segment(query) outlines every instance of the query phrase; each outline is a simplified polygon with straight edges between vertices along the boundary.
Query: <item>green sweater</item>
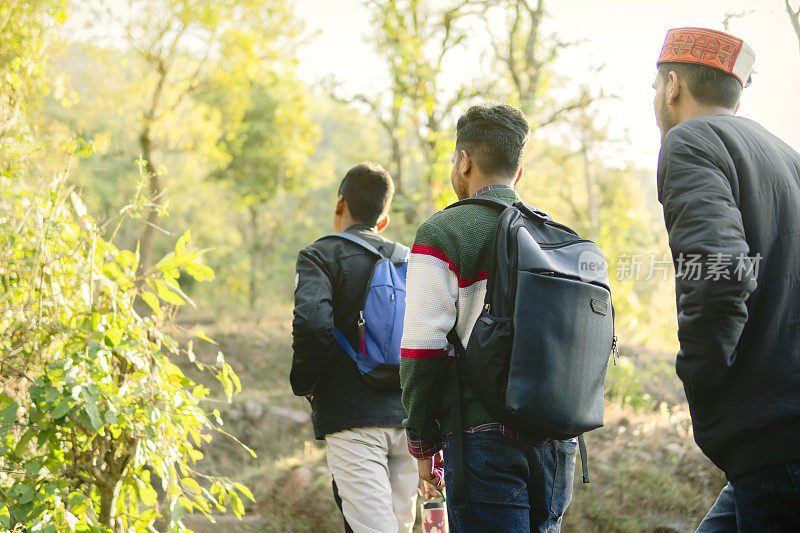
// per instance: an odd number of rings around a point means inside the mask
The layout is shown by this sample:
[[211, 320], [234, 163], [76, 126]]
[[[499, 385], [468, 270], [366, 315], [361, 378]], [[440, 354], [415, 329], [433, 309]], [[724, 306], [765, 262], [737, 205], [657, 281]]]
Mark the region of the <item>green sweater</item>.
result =
[[[400, 371], [403, 405], [408, 415], [404, 423], [408, 433], [410, 451], [418, 458], [430, 457], [440, 449], [443, 435], [452, 432], [450, 416], [450, 390], [447, 355], [447, 334], [454, 326], [465, 346], [483, 306], [491, 247], [500, 213], [498, 208], [480, 205], [466, 205], [437, 212], [419, 226], [411, 253], [407, 281], [407, 299]], [[494, 421], [480, 403], [466, 380], [461, 380], [463, 430]], [[513, 189], [488, 190], [480, 195], [494, 196], [510, 203], [520, 201]]]

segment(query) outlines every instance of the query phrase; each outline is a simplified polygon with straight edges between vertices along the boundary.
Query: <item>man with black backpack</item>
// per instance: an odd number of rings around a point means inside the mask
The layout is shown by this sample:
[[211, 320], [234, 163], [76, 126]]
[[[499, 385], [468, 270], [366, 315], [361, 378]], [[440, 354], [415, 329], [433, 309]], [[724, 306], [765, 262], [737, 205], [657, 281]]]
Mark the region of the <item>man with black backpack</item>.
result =
[[413, 527], [418, 479], [414, 460], [409, 454], [402, 424], [405, 414], [400, 398], [399, 379], [399, 347], [405, 298], [405, 271], [409, 249], [377, 235], [388, 225], [388, 213], [394, 187], [391, 177], [381, 166], [363, 162], [351, 169], [341, 182], [334, 218], [336, 234], [323, 237], [300, 252], [297, 262], [293, 332], [293, 358], [290, 380], [294, 394], [307, 397], [311, 405], [315, 437], [326, 441], [328, 463], [333, 479], [334, 495], [344, 516], [346, 531], [367, 532], [409, 531]]
[[[472, 106], [459, 120], [450, 183], [461, 201], [429, 218], [418, 228], [408, 268], [408, 293], [400, 371], [410, 452], [417, 458], [420, 478], [439, 487], [447, 486], [448, 517], [453, 532], [484, 532], [559, 531], [563, 515], [571, 499], [577, 443], [570, 437], [602, 425], [602, 383], [613, 338], [609, 290], [602, 284], [584, 283], [575, 271], [572, 276], [562, 270], [577, 271], [579, 260], [571, 261], [573, 246], [604, 265], [599, 249], [539, 211], [520, 203], [514, 187], [522, 177], [523, 153], [531, 131], [523, 112], [509, 105]], [[597, 329], [601, 358], [583, 366], [595, 368], [594, 389], [589, 395], [570, 387], [570, 364], [550, 367], [527, 360], [514, 369], [516, 352], [532, 352], [529, 348], [570, 343], [573, 336], [581, 340]], [[526, 247], [550, 266], [516, 274], [507, 269], [526, 264], [527, 257], [511, 256], [501, 264], [496, 257], [499, 249], [510, 242], [498, 231], [516, 227], [512, 238], [525, 234], [551, 243]], [[580, 409], [586, 420], [569, 426], [541, 420], [527, 410], [533, 397], [533, 411], [552, 414], [552, 408], [565, 406], [550, 396], [554, 376], [566, 376], [560, 387], [575, 398], [564, 410]], [[521, 292], [526, 302], [517, 302], [517, 311], [532, 314], [514, 323], [515, 311], [499, 297], [526, 282], [542, 282], [543, 292]], [[584, 296], [564, 300], [546, 291], [554, 285], [575, 285]], [[548, 391], [543, 402], [522, 389], [536, 383]], [[551, 323], [537, 309], [564, 319], [557, 330], [544, 331]], [[519, 394], [525, 397], [511, 412], [505, 406]], [[481, 348], [494, 352], [480, 368]], [[501, 402], [492, 402], [493, 389], [501, 385]], [[564, 355], [567, 360], [587, 355], [575, 350]], [[567, 267], [558, 265], [558, 257], [570, 257]], [[521, 228], [522, 220], [536, 227], [531, 231]], [[533, 338], [513, 338], [533, 331]]]

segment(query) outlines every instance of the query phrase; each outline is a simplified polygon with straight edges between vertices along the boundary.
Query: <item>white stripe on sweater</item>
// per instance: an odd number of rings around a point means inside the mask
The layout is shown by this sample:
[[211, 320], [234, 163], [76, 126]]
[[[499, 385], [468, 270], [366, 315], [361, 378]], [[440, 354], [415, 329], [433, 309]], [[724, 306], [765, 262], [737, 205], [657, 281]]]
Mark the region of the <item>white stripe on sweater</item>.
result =
[[403, 349], [426, 350], [446, 349], [447, 345], [446, 337], [455, 322], [456, 330], [465, 346], [474, 325], [482, 309], [486, 290], [486, 280], [481, 280], [467, 287], [458, 287], [458, 279], [446, 261], [426, 254], [412, 253], [410, 257], [407, 275], [407, 296], [403, 338], [401, 345]]

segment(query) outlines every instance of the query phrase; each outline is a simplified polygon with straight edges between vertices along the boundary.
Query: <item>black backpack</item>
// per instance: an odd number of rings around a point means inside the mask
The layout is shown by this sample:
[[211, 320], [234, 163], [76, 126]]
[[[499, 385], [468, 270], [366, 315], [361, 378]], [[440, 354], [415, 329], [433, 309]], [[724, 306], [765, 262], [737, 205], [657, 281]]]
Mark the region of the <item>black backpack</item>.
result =
[[511, 205], [496, 198], [484, 196], [459, 201], [448, 208], [469, 204], [489, 205], [502, 210], [492, 245], [484, 308], [473, 328], [466, 350], [453, 329], [448, 337], [457, 358], [451, 366], [454, 462], [456, 466], [454, 499], [457, 504], [463, 502], [463, 486], [460, 430], [461, 422], [459, 385], [460, 373], [464, 373], [480, 401], [495, 420], [531, 441], [562, 440], [578, 436], [581, 452], [584, 482], [589, 482], [583, 433], [603, 426], [604, 381], [609, 358], [616, 348], [612, 302], [608, 280], [608, 267], [598, 246], [562, 224], [556, 223], [545, 213], [520, 202]]

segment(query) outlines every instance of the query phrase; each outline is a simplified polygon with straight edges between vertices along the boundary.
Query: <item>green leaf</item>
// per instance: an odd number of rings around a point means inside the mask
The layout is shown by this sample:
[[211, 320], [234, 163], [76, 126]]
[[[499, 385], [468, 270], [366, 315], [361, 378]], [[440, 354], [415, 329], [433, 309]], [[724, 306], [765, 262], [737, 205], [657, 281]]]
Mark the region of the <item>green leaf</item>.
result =
[[234, 491], [230, 491], [230, 492], [234, 513], [239, 519], [243, 516], [245, 512], [243, 504], [239, 497]]
[[101, 419], [97, 404], [97, 397], [90, 395], [88, 391], [84, 390], [84, 397], [86, 401], [85, 408], [90, 420], [90, 428], [94, 431], [98, 431], [103, 425], [102, 419]]
[[119, 328], [114, 327], [107, 330], [105, 336], [112, 348], [118, 346], [122, 339], [123, 335], [123, 330]]
[[176, 244], [175, 249], [176, 254], [180, 254], [186, 251], [191, 239], [191, 235], [190, 230], [187, 230], [178, 240]]
[[214, 278], [214, 270], [210, 267], [206, 265], [196, 262], [194, 262], [187, 265], [186, 268], [187, 273], [198, 281], [212, 281]]
[[11, 497], [17, 500], [17, 504], [23, 504], [31, 502], [34, 498], [34, 494], [33, 489], [28, 485], [18, 484], [11, 488], [8, 492]]
[[251, 492], [246, 486], [241, 483], [236, 482], [235, 481], [234, 486], [240, 492], [252, 501], [256, 501], [255, 500]]
[[180, 306], [185, 305], [186, 301], [184, 300], [174, 292], [171, 289], [166, 283], [160, 280], [155, 280], [156, 287], [159, 298], [169, 303]]
[[141, 294], [142, 299], [147, 303], [156, 314], [160, 314], [161, 310], [159, 301], [157, 296], [151, 292], [146, 291]]
[[16, 419], [16, 414], [19, 407], [17, 403], [12, 401], [9, 405], [0, 412], [0, 437], [4, 436], [8, 428], [9, 428], [15, 423]]
[[10, 528], [11, 524], [11, 518], [9, 508], [4, 504], [0, 509], [0, 527], [6, 529]]
[[29, 474], [34, 476], [38, 475], [38, 474], [41, 469], [41, 464], [37, 461], [31, 461], [25, 465], [25, 471]]
[[56, 402], [51, 412], [52, 417], [56, 420], [61, 418], [65, 416], [70, 410], [72, 406], [71, 399], [67, 397], [60, 397]]
[[195, 336], [210, 343], [217, 345], [218, 343], [214, 340], [207, 336], [203, 331], [204, 330], [199, 330], [199, 331], [195, 333]]
[[157, 492], [148, 484], [144, 484], [139, 486], [138, 487], [139, 499], [145, 506], [150, 507], [156, 503], [157, 499]]
[[82, 515], [87, 508], [90, 501], [88, 497], [82, 493], [78, 492], [71, 492], [68, 497], [68, 501], [72, 512], [78, 515]]
[[199, 485], [195, 479], [187, 477], [184, 477], [181, 481], [184, 486], [194, 495], [201, 495], [201, 489]]

